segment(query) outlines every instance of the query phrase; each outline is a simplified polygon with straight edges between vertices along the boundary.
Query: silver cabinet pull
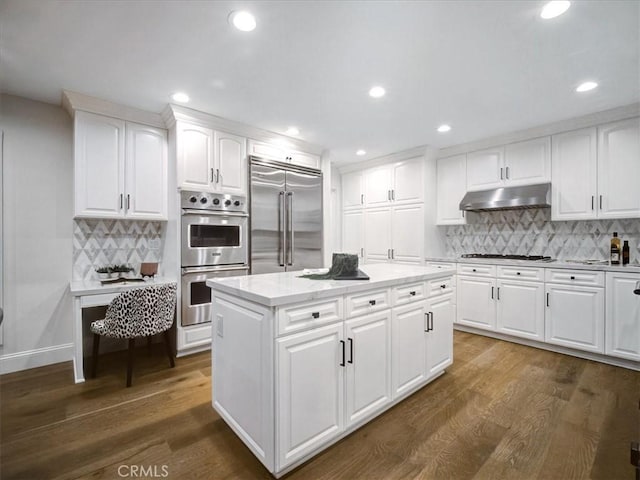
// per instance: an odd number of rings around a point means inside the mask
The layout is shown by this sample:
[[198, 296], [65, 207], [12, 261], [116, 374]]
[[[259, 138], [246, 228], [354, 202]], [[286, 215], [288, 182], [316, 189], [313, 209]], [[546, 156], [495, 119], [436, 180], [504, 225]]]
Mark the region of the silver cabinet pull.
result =
[[492, 285], [491, 290], [491, 299], [494, 299], [494, 288]]
[[391, 259], [395, 259], [395, 256], [394, 249], [391, 249]]
[[211, 178], [210, 182], [213, 183], [214, 183], [214, 168], [211, 168], [210, 170]]
[[285, 252], [286, 246], [285, 223], [284, 215], [285, 213], [285, 191], [279, 192], [278, 226], [279, 235], [278, 248], [278, 256], [279, 266], [285, 266]]
[[124, 208], [123, 207], [123, 194], [120, 194], [120, 209]]
[[126, 207], [128, 211], [130, 208], [130, 194], [127, 194], [127, 200]]
[[395, 191], [393, 188], [391, 191], [392, 200], [395, 200]]
[[391, 198], [391, 190], [388, 190], [388, 199], [390, 202]]
[[549, 299], [550, 295], [548, 292], [546, 295], [546, 306], [549, 307], [550, 305]]
[[591, 199], [591, 208], [593, 212], [594, 209], [594, 197], [592, 194]]
[[501, 180], [504, 179], [503, 176], [503, 169], [501, 166], [500, 171], [500, 176]]
[[603, 207], [602, 208], [603, 199], [603, 195], [600, 195], [599, 198], [599, 207], [601, 211]]
[[360, 249], [360, 254], [361, 258], [364, 258], [364, 250], [362, 246]]
[[497, 300], [500, 300], [500, 294], [499, 296], [500, 291], [500, 287], [497, 287]]
[[216, 183], [219, 183], [220, 181], [220, 173], [219, 169], [216, 169]]
[[391, 249], [388, 249], [388, 259], [391, 259]]
[[364, 204], [364, 194], [362, 194], [360, 195], [361, 199], [360, 197], [361, 201], [361, 204]]
[[506, 175], [506, 179], [509, 179], [509, 167], [507, 166], [505, 170]]
[[462, 210], [462, 218], [466, 217], [465, 216], [465, 212], [466, 211]]
[[288, 228], [289, 232], [288, 245], [289, 257], [288, 265], [291, 266], [295, 263], [294, 254], [294, 233], [293, 210], [293, 192], [287, 192], [288, 202], [288, 209], [287, 213], [288, 219]]

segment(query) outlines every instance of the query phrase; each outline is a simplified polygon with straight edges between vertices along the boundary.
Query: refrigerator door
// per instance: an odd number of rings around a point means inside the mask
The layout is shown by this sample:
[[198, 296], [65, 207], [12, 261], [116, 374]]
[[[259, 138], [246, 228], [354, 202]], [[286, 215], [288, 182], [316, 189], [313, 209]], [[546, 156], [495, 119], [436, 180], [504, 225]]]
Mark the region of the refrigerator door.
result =
[[323, 266], [322, 251], [322, 176], [311, 174], [286, 171], [286, 233], [285, 260], [287, 271], [294, 271], [306, 268], [319, 268]]
[[285, 172], [279, 169], [260, 165], [251, 165], [251, 211], [250, 215], [251, 223], [251, 273], [256, 274], [280, 272], [285, 271], [285, 237], [284, 233], [285, 213]]

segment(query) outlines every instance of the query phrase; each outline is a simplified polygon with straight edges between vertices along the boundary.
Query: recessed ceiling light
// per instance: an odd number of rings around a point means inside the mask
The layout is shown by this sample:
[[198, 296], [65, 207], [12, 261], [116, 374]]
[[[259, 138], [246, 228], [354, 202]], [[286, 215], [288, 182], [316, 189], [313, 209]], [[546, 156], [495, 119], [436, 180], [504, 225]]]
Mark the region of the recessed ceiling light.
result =
[[288, 135], [294, 136], [300, 134], [299, 129], [293, 126], [289, 126], [285, 133]]
[[451, 126], [450, 126], [446, 124], [442, 124], [444, 125], [440, 125], [437, 129], [438, 132], [443, 133], [448, 132], [451, 130]]
[[576, 88], [576, 92], [586, 92], [595, 89], [598, 85], [598, 83], [592, 81], [588, 81], [581, 84]]
[[356, 151], [356, 155], [361, 156], [365, 155], [366, 153], [366, 151], [362, 149], [360, 149]]
[[379, 98], [385, 95], [386, 92], [384, 88], [380, 86], [373, 86], [369, 91], [369, 95], [374, 98]]
[[188, 95], [182, 92], [177, 92], [172, 95], [172, 99], [177, 102], [183, 103], [187, 103], [190, 99]]
[[570, 6], [571, 2], [566, 0], [555, 0], [547, 3], [543, 8], [540, 15], [544, 19], [550, 19], [558, 16], [562, 14], [568, 10]]
[[247, 32], [252, 31], [256, 28], [256, 19], [250, 12], [246, 11], [234, 11], [230, 13], [229, 19], [234, 27], [241, 31]]

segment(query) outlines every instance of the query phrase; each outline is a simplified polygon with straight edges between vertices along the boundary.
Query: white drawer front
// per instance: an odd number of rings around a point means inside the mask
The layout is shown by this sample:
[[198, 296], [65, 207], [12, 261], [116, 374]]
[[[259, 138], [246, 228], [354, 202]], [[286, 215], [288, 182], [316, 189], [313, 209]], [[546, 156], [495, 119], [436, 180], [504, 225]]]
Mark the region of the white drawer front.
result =
[[444, 294], [453, 294], [455, 291], [455, 282], [453, 277], [447, 277], [443, 278], [431, 280], [427, 282], [427, 296], [432, 297]]
[[428, 266], [434, 267], [439, 269], [443, 269], [447, 268], [456, 269], [456, 263], [438, 262], [427, 261], [426, 264]]
[[497, 276], [501, 278], [536, 281], [544, 282], [544, 269], [542, 268], [521, 267], [515, 266], [497, 266]]
[[278, 310], [278, 335], [283, 335], [304, 330], [331, 323], [343, 320], [343, 302], [341, 296], [336, 298], [327, 300], [311, 302], [307, 302]]
[[407, 304], [413, 302], [420, 301], [425, 299], [425, 283], [423, 282], [413, 284], [405, 285], [399, 287], [395, 287], [392, 291], [393, 305], [395, 306]]
[[494, 277], [496, 274], [496, 265], [466, 264], [461, 263], [457, 265], [457, 273], [459, 274], [481, 276], [490, 277]]
[[605, 273], [601, 271], [575, 270], [554, 269], [546, 269], [546, 283], [554, 283], [574, 285], [597, 286], [604, 286], [605, 280]]
[[390, 293], [389, 289], [385, 289], [345, 296], [345, 311], [346, 317], [352, 317], [375, 312], [390, 308], [391, 304], [390, 299]]

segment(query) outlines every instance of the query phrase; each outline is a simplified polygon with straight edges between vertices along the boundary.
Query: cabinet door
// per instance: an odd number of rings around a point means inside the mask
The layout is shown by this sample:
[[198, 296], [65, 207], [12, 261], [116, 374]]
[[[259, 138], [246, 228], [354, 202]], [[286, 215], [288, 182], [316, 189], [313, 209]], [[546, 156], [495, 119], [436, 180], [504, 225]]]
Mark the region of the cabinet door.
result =
[[426, 336], [426, 373], [427, 377], [435, 375], [453, 363], [453, 325], [455, 313], [455, 308], [451, 294], [437, 297], [428, 301], [428, 310], [431, 317], [431, 321]]
[[544, 302], [544, 283], [516, 281], [498, 279], [496, 292], [497, 308], [497, 330], [506, 334], [528, 338], [544, 342]]
[[577, 287], [546, 284], [546, 303], [545, 340], [550, 343], [597, 353], [604, 353], [604, 293], [603, 288], [595, 287]]
[[125, 168], [126, 216], [130, 218], [137, 218], [167, 220], [167, 215], [168, 180], [167, 175], [167, 143], [166, 131], [148, 126], [126, 122], [126, 164]]
[[392, 385], [394, 399], [420, 384], [426, 379], [426, 341], [425, 337], [427, 328], [426, 309], [425, 301], [419, 303], [393, 309], [392, 318]]
[[467, 154], [467, 191], [486, 190], [503, 186], [504, 180], [504, 152], [503, 148], [497, 148], [474, 152]]
[[342, 230], [343, 234], [342, 247], [342, 252], [358, 255], [360, 262], [364, 261], [364, 212], [361, 210], [357, 211], [348, 211], [343, 213], [343, 226]]
[[247, 185], [247, 173], [248, 167], [246, 159], [246, 139], [238, 136], [216, 131], [214, 135], [215, 145], [215, 189], [220, 192], [237, 195], [241, 195], [246, 193]]
[[391, 256], [391, 208], [384, 208], [386, 209], [365, 210], [365, 224], [364, 228], [365, 232], [365, 253], [367, 262], [386, 262], [390, 260]]
[[75, 115], [74, 146], [74, 169], [75, 217], [114, 218], [121, 217], [124, 213], [125, 122], [114, 118], [78, 111]]
[[587, 128], [552, 136], [552, 204], [551, 208], [552, 220], [573, 220], [596, 219], [597, 173], [596, 128]]
[[507, 145], [505, 148], [505, 168], [504, 175], [506, 180], [505, 184], [509, 186], [524, 185], [530, 185], [543, 183], [547, 183], [551, 181], [551, 141], [550, 137], [545, 137]]
[[393, 182], [392, 180], [393, 170], [391, 165], [386, 165], [364, 171], [364, 181], [365, 187], [364, 198], [366, 207], [372, 207], [389, 205], [391, 202], [391, 193]]
[[457, 281], [457, 323], [483, 329], [496, 330], [496, 310], [495, 293], [496, 281], [492, 278], [487, 278], [467, 276], [458, 276]]
[[288, 155], [284, 148], [267, 143], [254, 140], [249, 140], [249, 155], [283, 162], [286, 162]]
[[437, 160], [437, 181], [436, 185], [437, 191], [437, 225], [449, 225], [462, 224], [466, 223], [464, 215], [464, 211], [460, 210], [459, 205], [466, 192], [466, 154], [453, 157], [445, 158]]
[[360, 170], [356, 172], [347, 173], [342, 176], [342, 193], [343, 209], [360, 208], [364, 206], [363, 174]]
[[606, 302], [605, 337], [606, 341], [605, 354], [632, 360], [640, 361], [640, 296], [633, 293], [637, 283], [640, 279], [640, 275], [607, 272], [606, 277]]
[[340, 365], [344, 362], [343, 323], [315, 329], [305, 333], [290, 335], [277, 340], [277, 400], [277, 420], [278, 470], [314, 451], [321, 445], [337, 435], [343, 430], [344, 420], [344, 367]]
[[181, 188], [202, 191], [213, 191], [215, 178], [214, 155], [214, 131], [204, 127], [178, 122], [176, 127], [177, 133], [177, 141], [178, 183]]
[[598, 218], [640, 218], [640, 119], [636, 118], [598, 127], [598, 150]]
[[289, 154], [289, 163], [297, 165], [316, 169], [320, 169], [321, 165], [320, 166], [321, 161], [320, 157], [316, 155], [301, 152], [297, 151], [290, 151]]
[[421, 156], [394, 164], [392, 168], [394, 183], [392, 189], [392, 200], [395, 204], [412, 203], [422, 202], [424, 189], [424, 157]]
[[[409, 262], [411, 263], [422, 264], [423, 260], [424, 238], [424, 216], [423, 207], [420, 203], [419, 205], [412, 205], [393, 207], [392, 211], [391, 234], [392, 239], [391, 244], [391, 259], [405, 263]], [[376, 235], [380, 235], [379, 231]]]
[[391, 313], [389, 309], [384, 312], [365, 316], [355, 320], [350, 320], [345, 323], [346, 351], [346, 427], [358, 422], [374, 414], [391, 401]]

